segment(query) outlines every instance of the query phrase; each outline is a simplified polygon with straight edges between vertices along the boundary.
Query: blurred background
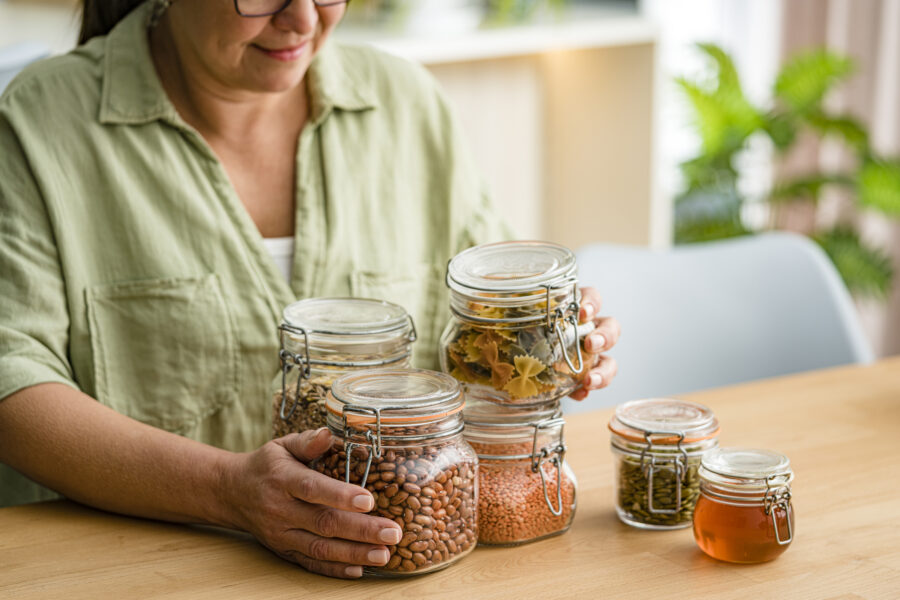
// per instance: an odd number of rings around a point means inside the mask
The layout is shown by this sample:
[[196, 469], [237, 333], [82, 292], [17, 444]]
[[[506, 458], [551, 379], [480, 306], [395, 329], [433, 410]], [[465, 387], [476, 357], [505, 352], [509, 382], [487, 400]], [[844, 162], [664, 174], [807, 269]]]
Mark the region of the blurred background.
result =
[[[426, 65], [439, 79], [458, 114], [496, 202], [522, 238], [550, 239], [576, 249], [599, 242], [661, 249], [783, 229], [806, 235], [825, 250], [851, 293], [875, 356], [900, 353], [900, 22], [899, 0], [355, 0], [337, 35], [347, 41], [368, 43]], [[73, 48], [77, 32], [77, 6], [73, 0], [0, 0], [0, 48], [17, 47], [19, 52], [58, 53]]]

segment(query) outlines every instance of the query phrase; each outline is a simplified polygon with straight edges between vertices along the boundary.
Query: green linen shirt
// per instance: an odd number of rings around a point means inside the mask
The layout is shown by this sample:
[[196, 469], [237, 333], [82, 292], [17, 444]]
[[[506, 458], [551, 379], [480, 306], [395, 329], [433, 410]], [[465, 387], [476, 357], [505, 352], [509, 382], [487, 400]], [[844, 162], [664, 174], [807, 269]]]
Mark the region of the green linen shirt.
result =
[[[425, 69], [370, 49], [326, 43], [306, 74], [311, 113], [299, 139], [296, 157], [296, 247], [290, 287], [266, 251], [258, 231], [208, 143], [180, 118], [163, 90], [150, 58], [147, 32], [149, 7], [145, 2], [105, 36], [94, 39], [66, 55], [36, 63], [19, 75], [0, 98], [0, 400], [25, 387], [46, 382], [66, 383], [133, 419], [236, 452], [254, 449], [269, 439], [271, 428], [270, 383], [279, 370], [277, 329], [283, 307], [299, 298], [322, 296], [378, 297], [404, 305], [414, 317], [419, 331], [414, 363], [436, 368], [438, 338], [448, 316], [443, 275], [448, 258], [467, 246], [507, 236], [507, 230], [495, 216], [444, 98]], [[0, 506], [51, 497], [51, 493], [0, 464]]]

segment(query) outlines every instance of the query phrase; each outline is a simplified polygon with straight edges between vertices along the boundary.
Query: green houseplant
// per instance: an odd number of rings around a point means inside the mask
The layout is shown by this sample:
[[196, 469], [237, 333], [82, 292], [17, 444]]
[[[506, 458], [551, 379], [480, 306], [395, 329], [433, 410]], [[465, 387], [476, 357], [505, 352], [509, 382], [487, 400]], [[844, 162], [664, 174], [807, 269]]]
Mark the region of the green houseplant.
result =
[[[813, 172], [775, 184], [764, 199], [775, 212], [788, 203], [800, 202], [816, 204], [824, 189], [834, 185], [849, 190], [858, 207], [876, 210], [891, 217], [900, 216], [900, 163], [877, 157], [870, 147], [867, 131], [860, 122], [848, 115], [828, 112], [823, 101], [828, 92], [852, 74], [854, 66], [849, 58], [824, 50], [815, 50], [795, 56], [782, 67], [773, 86], [774, 104], [769, 107], [754, 106], [744, 95], [738, 73], [730, 56], [721, 47], [711, 44], [698, 44], [712, 68], [710, 76], [702, 79], [677, 78], [676, 83], [688, 100], [700, 143], [699, 154], [681, 164], [686, 188], [675, 200], [675, 243], [697, 242], [755, 233], [743, 219], [743, 208], [748, 200], [739, 191], [736, 157], [747, 148], [753, 136], [764, 136], [771, 140], [778, 159], [786, 155], [803, 135], [837, 138], [854, 158], [850, 167], [840, 172]], [[841, 223], [832, 228], [812, 231], [811, 237], [820, 244], [833, 261], [848, 287], [855, 295], [884, 297], [890, 288], [893, 272], [890, 257], [882, 250], [864, 243], [852, 223]]]

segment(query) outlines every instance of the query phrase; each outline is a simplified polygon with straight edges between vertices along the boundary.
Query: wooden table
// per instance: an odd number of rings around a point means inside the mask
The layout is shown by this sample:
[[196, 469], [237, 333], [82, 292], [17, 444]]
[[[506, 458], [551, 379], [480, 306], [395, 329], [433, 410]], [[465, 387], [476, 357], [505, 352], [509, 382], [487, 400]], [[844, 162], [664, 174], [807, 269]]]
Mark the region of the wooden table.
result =
[[0, 597], [20, 600], [58, 598], [191, 598], [230, 599], [445, 598], [453, 600], [559, 598], [871, 598], [900, 599], [900, 440], [900, 356], [868, 367], [840, 368], [688, 395], [714, 409], [722, 424], [721, 444], [779, 449], [793, 459], [796, 537], [790, 549], [775, 562], [749, 566], [730, 565], [708, 558], [696, 548], [690, 529], [665, 532], [640, 531], [619, 523], [612, 505], [612, 464], [606, 427], [611, 409], [573, 416], [567, 430], [570, 461], [581, 482], [578, 512], [572, 529], [565, 535], [517, 548], [481, 548], [445, 571], [406, 580], [339, 581], [312, 575], [275, 557], [246, 536], [213, 528], [192, 528], [109, 515], [63, 501], [0, 510]]

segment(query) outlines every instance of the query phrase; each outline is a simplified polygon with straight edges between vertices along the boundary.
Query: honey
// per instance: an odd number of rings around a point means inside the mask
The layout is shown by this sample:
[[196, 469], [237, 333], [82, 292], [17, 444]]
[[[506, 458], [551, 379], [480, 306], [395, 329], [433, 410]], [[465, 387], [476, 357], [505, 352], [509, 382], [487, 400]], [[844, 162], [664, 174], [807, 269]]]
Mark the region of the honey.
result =
[[786, 509], [776, 507], [771, 514], [766, 514], [765, 507], [762, 503], [740, 505], [723, 503], [701, 493], [695, 508], [693, 523], [694, 535], [698, 545], [707, 555], [722, 561], [737, 563], [757, 563], [770, 561], [776, 558], [788, 548], [790, 541], [782, 545], [776, 538], [771, 515], [779, 526], [779, 538], [789, 539], [786, 524], [789, 518], [793, 523], [793, 511], [790, 505]]
[[775, 559], [787, 549], [793, 539], [794, 523], [790, 484], [793, 478], [788, 459], [782, 455], [771, 451], [731, 448], [721, 448], [704, 457], [700, 467], [700, 493], [693, 516], [693, 533], [698, 546], [708, 555], [719, 560], [736, 563], [759, 563]]

